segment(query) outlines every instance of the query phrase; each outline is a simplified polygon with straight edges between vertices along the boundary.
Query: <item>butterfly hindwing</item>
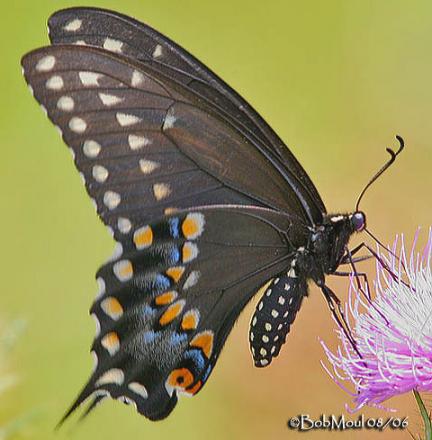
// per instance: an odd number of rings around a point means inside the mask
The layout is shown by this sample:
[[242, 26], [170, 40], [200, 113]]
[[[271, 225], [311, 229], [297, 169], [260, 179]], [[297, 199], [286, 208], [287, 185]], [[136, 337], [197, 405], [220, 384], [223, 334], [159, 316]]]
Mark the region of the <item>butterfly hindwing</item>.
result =
[[56, 12], [50, 18], [48, 23], [50, 38], [53, 44], [85, 44], [101, 47], [118, 52], [133, 59], [152, 65], [167, 76], [180, 82], [198, 95], [200, 100], [208, 102], [213, 109], [237, 125], [250, 139], [276, 155], [281, 161], [287, 172], [287, 184], [308, 202], [305, 206], [308, 211], [309, 219], [320, 223], [325, 207], [315, 187], [307, 174], [291, 152], [272, 129], [254, 109], [236, 92], [213, 72], [179, 45], [147, 25], [113, 11], [94, 8], [71, 8]]
[[97, 332], [92, 348], [96, 366], [91, 378], [67, 415], [91, 395], [98, 400], [105, 395], [136, 405], [139, 412], [152, 419], [165, 418], [173, 408], [179, 394], [194, 395], [201, 389], [212, 369], [228, 334], [243, 307], [267, 279], [285, 267], [291, 250], [286, 245], [282, 232], [290, 229], [291, 222], [289, 218], [276, 212], [258, 208], [220, 206], [181, 211], [135, 229], [129, 241], [125, 241], [120, 252], [99, 270], [97, 276], [101, 289], [91, 311], [97, 323]]

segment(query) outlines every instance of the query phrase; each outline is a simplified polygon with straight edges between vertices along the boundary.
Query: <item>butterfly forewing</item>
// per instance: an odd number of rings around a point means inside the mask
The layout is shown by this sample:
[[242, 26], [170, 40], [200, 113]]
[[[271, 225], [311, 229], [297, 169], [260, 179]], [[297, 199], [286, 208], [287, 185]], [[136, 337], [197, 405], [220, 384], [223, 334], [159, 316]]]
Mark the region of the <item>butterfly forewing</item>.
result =
[[273, 167], [270, 160], [243, 137], [235, 128], [208, 111], [201, 108], [189, 92], [146, 66], [132, 65], [124, 58], [96, 48], [73, 46], [53, 46], [32, 52], [23, 59], [25, 75], [37, 100], [46, 108], [49, 118], [63, 131], [63, 138], [75, 154], [77, 166], [84, 176], [90, 196], [96, 200], [99, 216], [120, 235], [119, 222], [124, 218], [134, 223], [160, 215], [168, 210], [217, 203], [256, 204], [303, 215], [301, 200], [287, 190], [283, 176]]
[[235, 319], [254, 293], [270, 277], [281, 271], [292, 251], [285, 243], [280, 231], [290, 230], [290, 218], [271, 211], [255, 208], [221, 206], [182, 211], [153, 222], [139, 226], [115, 257], [98, 271], [98, 282], [102, 288], [90, 311], [96, 320], [98, 330], [92, 348], [97, 364], [94, 373], [71, 410], [91, 395], [98, 397], [105, 393], [136, 404], [141, 413], [152, 419], [164, 418], [173, 408], [178, 394], [184, 393], [192, 395], [199, 391], [207, 379]]
[[72, 8], [56, 12], [49, 20], [50, 39], [55, 44], [70, 43], [92, 45], [102, 47], [154, 66], [168, 77], [181, 82], [209, 103], [213, 109], [232, 121], [250, 137], [251, 142], [255, 142], [274, 153], [282, 162], [287, 172], [287, 183], [298, 189], [298, 193], [308, 202], [303, 205], [308, 210], [309, 220], [319, 223], [326, 209], [316, 189], [306, 173], [293, 155], [267, 123], [262, 118], [248, 103], [221, 79], [192, 55], [175, 43], [149, 26], [116, 12], [93, 8]]

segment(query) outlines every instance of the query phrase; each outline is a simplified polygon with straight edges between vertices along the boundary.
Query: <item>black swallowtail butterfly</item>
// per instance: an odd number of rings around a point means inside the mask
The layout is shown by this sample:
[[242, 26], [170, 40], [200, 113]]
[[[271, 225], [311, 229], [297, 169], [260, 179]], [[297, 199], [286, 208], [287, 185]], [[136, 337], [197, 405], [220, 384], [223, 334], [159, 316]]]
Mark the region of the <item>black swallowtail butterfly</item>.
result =
[[325, 275], [334, 273], [340, 264], [346, 260], [348, 240], [352, 234], [365, 228], [365, 215], [359, 211], [349, 214], [329, 215], [315, 187], [299, 163], [282, 141], [249, 104], [216, 75], [178, 45], [146, 25], [115, 12], [91, 8], [74, 8], [56, 12], [49, 20], [49, 34], [52, 45], [28, 53], [22, 60], [25, 78], [38, 101], [61, 132], [102, 220], [110, 229], [117, 244], [114, 256], [96, 272], [100, 291], [91, 309], [99, 328], [92, 346], [95, 365], [92, 375], [65, 418], [88, 398], [92, 397], [87, 413], [106, 395], [134, 405], [140, 413], [153, 421], [167, 417], [176, 405], [178, 394], [194, 395], [203, 387], [240, 312], [257, 291], [270, 280], [251, 321], [249, 339], [255, 366], [265, 367], [277, 356], [308, 290], [307, 282], [312, 279], [323, 291], [331, 305], [334, 295], [325, 285]]

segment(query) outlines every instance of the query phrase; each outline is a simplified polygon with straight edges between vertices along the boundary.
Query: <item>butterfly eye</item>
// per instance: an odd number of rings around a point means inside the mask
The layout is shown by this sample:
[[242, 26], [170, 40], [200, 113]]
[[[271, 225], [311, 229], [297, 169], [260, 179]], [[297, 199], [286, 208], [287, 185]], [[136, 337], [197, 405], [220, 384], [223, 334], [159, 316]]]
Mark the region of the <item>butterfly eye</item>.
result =
[[353, 214], [351, 218], [351, 223], [353, 227], [354, 231], [359, 232], [365, 229], [366, 225], [366, 218], [364, 213], [360, 211], [358, 211]]

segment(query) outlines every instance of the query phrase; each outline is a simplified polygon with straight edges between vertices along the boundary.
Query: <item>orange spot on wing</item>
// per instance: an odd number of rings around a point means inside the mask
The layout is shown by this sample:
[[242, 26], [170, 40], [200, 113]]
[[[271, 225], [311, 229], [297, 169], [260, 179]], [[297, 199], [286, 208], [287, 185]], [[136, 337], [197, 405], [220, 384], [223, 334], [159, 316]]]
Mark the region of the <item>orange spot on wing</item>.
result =
[[101, 306], [105, 313], [113, 319], [118, 319], [123, 313], [123, 308], [120, 303], [116, 298], [112, 297], [109, 297], [102, 301]]
[[191, 310], [184, 314], [182, 321], [181, 326], [183, 330], [189, 330], [196, 329], [196, 328], [198, 324], [198, 312], [194, 310]]
[[166, 305], [171, 303], [177, 296], [177, 292], [173, 291], [169, 291], [159, 295], [155, 298], [155, 301], [156, 305]]
[[192, 260], [196, 257], [198, 253], [198, 249], [195, 243], [187, 242], [183, 245], [182, 252], [182, 259], [183, 263], [186, 263]]
[[212, 352], [213, 346], [213, 332], [209, 331], [205, 331], [203, 332], [198, 334], [194, 337], [190, 343], [191, 346], [200, 348], [203, 351], [207, 358], [210, 358]]
[[192, 255], [192, 250], [190, 246], [189, 246], [187, 242], [183, 247], [182, 252], [182, 258], [183, 262], [185, 262], [189, 261]]
[[180, 300], [182, 301], [178, 301], [167, 308], [167, 309], [161, 316], [158, 322], [162, 325], [166, 325], [173, 321], [181, 312], [184, 306], [185, 302], [186, 301]]
[[185, 391], [190, 394], [193, 395], [194, 395], [200, 390], [202, 386], [202, 382], [199, 380], [196, 384], [191, 387], [186, 389]]
[[194, 381], [194, 377], [191, 371], [187, 368], [180, 368], [172, 371], [169, 376], [167, 380], [168, 384], [174, 388], [184, 389], [191, 385]]
[[185, 268], [181, 266], [174, 266], [176, 267], [169, 268], [166, 272], [166, 274], [172, 278], [175, 282], [178, 282], [185, 270]]
[[120, 345], [120, 341], [118, 335], [114, 332], [110, 332], [105, 335], [101, 340], [101, 344], [111, 355], [115, 354], [118, 350]]
[[202, 232], [204, 219], [203, 215], [198, 213], [188, 214], [182, 224], [182, 231], [184, 236], [189, 239], [193, 239], [198, 237]]
[[152, 244], [153, 240], [153, 232], [150, 226], [144, 226], [146, 227], [141, 228], [136, 231], [135, 231], [133, 240], [137, 248], [138, 249], [142, 249], [148, 247]]

